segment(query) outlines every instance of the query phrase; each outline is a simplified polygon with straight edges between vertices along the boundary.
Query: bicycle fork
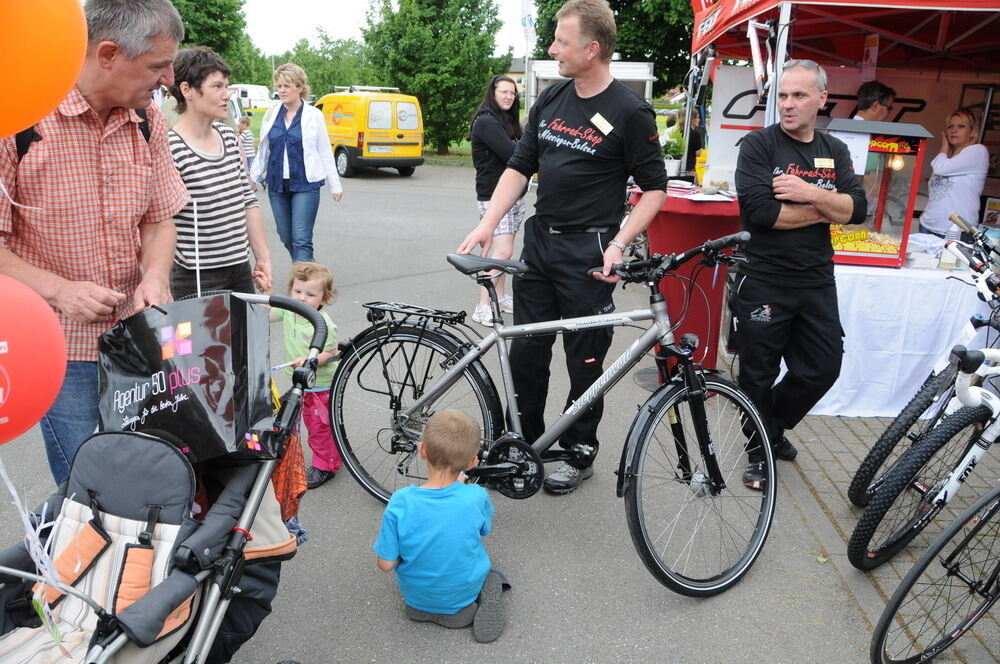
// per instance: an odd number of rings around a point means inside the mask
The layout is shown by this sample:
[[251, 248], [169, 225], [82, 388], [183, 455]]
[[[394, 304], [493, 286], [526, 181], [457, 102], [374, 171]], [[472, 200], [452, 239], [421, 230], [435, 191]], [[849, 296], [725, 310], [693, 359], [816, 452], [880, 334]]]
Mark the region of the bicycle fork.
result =
[[668, 414], [671, 429], [678, 458], [678, 468], [684, 481], [688, 483], [697, 496], [701, 497], [707, 494], [714, 496], [726, 488], [715, 452], [715, 448], [708, 425], [705, 401], [707, 395], [705, 385], [695, 368], [691, 358], [694, 348], [680, 347], [669, 345], [661, 348], [662, 357], [657, 360], [665, 363], [667, 358], [675, 358], [678, 362], [678, 370], [687, 389], [687, 401], [698, 448], [704, 461], [706, 475], [693, 470], [689, 445], [678, 408], [674, 407]]

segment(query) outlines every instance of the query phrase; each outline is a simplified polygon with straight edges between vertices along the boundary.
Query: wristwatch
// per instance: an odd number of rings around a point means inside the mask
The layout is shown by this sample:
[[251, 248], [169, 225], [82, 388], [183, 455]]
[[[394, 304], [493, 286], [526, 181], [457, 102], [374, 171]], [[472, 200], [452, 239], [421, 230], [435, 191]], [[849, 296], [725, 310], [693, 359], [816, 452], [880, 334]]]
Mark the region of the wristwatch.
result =
[[610, 246], [614, 246], [618, 248], [624, 252], [628, 246], [626, 244], [617, 240], [613, 239], [608, 243]]

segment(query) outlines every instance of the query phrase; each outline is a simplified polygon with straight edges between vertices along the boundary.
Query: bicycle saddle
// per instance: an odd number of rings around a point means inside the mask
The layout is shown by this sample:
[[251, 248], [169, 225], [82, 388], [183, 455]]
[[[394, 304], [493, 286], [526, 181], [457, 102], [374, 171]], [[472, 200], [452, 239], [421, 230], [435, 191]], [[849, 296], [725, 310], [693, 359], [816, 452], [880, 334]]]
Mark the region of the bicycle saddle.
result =
[[529, 268], [524, 262], [513, 260], [490, 259], [467, 254], [449, 254], [447, 258], [448, 262], [461, 272], [468, 275], [483, 271], [498, 270], [508, 274], [516, 274], [529, 272]]

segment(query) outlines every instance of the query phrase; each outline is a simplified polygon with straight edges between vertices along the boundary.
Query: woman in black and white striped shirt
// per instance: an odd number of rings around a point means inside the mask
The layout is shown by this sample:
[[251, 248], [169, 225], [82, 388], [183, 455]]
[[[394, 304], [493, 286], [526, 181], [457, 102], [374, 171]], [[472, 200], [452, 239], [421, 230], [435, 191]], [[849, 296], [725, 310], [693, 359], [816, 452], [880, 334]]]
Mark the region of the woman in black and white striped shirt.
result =
[[[200, 291], [227, 290], [253, 293], [255, 284], [261, 291], [270, 289], [272, 281], [271, 261], [258, 202], [250, 187], [235, 130], [219, 121], [227, 117], [229, 69], [220, 56], [210, 49], [200, 47], [182, 50], [174, 61], [175, 81], [170, 93], [175, 97], [180, 118], [169, 134], [170, 152], [192, 199], [175, 217], [177, 240], [171, 284], [174, 297], [179, 298]], [[249, 259], [250, 251], [255, 258], [252, 269]]]

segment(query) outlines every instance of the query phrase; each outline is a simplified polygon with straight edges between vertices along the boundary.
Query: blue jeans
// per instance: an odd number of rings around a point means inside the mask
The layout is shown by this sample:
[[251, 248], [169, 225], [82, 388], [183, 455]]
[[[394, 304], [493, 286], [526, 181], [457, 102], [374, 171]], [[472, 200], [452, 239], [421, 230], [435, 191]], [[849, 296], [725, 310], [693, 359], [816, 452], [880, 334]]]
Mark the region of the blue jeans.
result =
[[50, 468], [57, 485], [61, 484], [69, 474], [70, 465], [79, 447], [99, 426], [98, 397], [98, 369], [97, 362], [69, 361], [61, 389], [54, 404], [42, 419], [40, 424]]
[[320, 199], [320, 189], [303, 192], [289, 192], [286, 179], [285, 192], [275, 192], [269, 188], [269, 198], [279, 237], [282, 243], [289, 252], [293, 262], [314, 261], [312, 236]]

